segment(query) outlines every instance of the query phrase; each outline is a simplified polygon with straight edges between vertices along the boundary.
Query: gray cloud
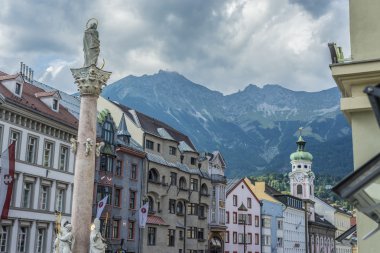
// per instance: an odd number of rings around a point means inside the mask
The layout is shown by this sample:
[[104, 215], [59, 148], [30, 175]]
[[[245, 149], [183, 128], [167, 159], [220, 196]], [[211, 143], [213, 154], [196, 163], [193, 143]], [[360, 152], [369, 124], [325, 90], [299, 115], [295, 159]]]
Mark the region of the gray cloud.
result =
[[24, 61], [35, 70], [35, 76], [47, 83], [69, 92], [75, 92], [69, 68], [82, 66], [82, 37], [85, 24], [90, 17], [98, 18], [101, 44], [101, 58], [105, 59], [106, 64], [105, 69], [113, 72], [111, 82], [130, 74], [138, 75], [155, 73], [160, 69], [172, 70], [184, 74], [189, 79], [225, 93], [231, 93], [243, 88], [250, 82], [261, 86], [267, 83], [277, 83], [296, 90], [319, 90], [334, 86], [328, 66], [329, 60], [327, 41], [337, 41], [349, 53], [348, 36], [348, 4], [345, 0], [318, 1], [319, 5], [314, 5], [315, 1], [242, 0], [184, 1], [167, 0], [163, 1], [134, 0], [92, 1], [67, 1], [63, 0], [47, 1], [32, 1], [6, 0], [0, 14], [0, 69], [9, 72], [18, 71], [18, 61]]

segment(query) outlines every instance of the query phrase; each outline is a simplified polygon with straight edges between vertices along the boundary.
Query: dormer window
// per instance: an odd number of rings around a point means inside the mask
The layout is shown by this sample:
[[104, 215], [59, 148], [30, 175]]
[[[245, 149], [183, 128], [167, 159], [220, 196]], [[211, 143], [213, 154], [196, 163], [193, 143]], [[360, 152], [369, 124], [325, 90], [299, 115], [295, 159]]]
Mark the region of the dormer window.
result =
[[21, 84], [20, 83], [16, 83], [15, 92], [15, 94], [20, 95], [21, 95]]
[[53, 110], [57, 111], [58, 109], [58, 100], [57, 99], [53, 99], [53, 105], [52, 106]]

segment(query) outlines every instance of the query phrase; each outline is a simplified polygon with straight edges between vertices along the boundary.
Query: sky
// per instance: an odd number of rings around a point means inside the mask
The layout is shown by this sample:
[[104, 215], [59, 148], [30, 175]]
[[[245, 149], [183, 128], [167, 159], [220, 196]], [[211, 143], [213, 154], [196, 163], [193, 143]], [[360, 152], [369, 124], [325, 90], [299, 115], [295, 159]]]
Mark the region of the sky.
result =
[[57, 0], [2, 0], [0, 11], [0, 70], [11, 74], [19, 71], [19, 65], [21, 61], [33, 69], [35, 79], [69, 93], [77, 92], [69, 69], [83, 66], [83, 33], [88, 19], [97, 18], [101, 49], [99, 64], [105, 63], [104, 70], [113, 72], [109, 84], [129, 75], [139, 76], [156, 73], [160, 70], [176, 71], [194, 82], [226, 94], [230, 94], [242, 90], [249, 84], [261, 86], [268, 84], [278, 84], [293, 90], [318, 91], [335, 86], [329, 67], [331, 61], [327, 43], [335, 42], [342, 47], [346, 57], [350, 57], [348, 7], [348, 0], [171, 0], [83, 0], [79, 1]]

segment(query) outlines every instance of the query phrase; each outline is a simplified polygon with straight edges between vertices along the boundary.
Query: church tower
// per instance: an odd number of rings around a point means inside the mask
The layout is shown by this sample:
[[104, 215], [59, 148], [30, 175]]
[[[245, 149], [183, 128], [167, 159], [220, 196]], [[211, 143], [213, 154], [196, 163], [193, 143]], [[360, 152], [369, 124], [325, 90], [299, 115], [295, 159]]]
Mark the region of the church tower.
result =
[[313, 157], [310, 153], [305, 151], [305, 147], [306, 143], [302, 137], [302, 128], [300, 128], [300, 132], [299, 137], [297, 142], [297, 151], [291, 154], [290, 157], [291, 162], [292, 170], [289, 174], [291, 195], [295, 196], [302, 199], [313, 200], [314, 198], [314, 182], [315, 176], [311, 169], [312, 167], [312, 161]]

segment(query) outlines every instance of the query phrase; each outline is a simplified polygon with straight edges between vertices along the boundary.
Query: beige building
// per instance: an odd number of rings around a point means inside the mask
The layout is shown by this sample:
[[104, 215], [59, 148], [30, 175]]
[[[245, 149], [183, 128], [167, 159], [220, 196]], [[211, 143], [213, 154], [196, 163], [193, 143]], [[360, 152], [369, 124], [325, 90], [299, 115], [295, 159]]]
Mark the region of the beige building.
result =
[[166, 124], [120, 104], [99, 97], [98, 106], [98, 111], [108, 109], [112, 115], [113, 119], [118, 122], [124, 113], [128, 130], [133, 138], [142, 146], [147, 155], [145, 173], [144, 199], [149, 202], [149, 213], [146, 227], [140, 231], [142, 235], [140, 252], [205, 253], [208, 249], [208, 236], [209, 232], [207, 216], [210, 204], [210, 189], [212, 189], [211, 181], [208, 172], [208, 159], [199, 160], [199, 154], [189, 138]]
[[[333, 77], [339, 88], [342, 94], [341, 103], [341, 109], [346, 116], [352, 127], [352, 133], [354, 160], [354, 169], [357, 169], [380, 151], [380, 131], [370, 105], [367, 95], [363, 93], [363, 89], [369, 85], [375, 85], [380, 83], [380, 48], [379, 44], [380, 36], [380, 26], [378, 20], [378, 15], [380, 7], [380, 1], [366, 0], [356, 1], [350, 0], [350, 31], [351, 53], [351, 59], [330, 65]], [[371, 253], [379, 252], [380, 233], [377, 233], [365, 240], [361, 239], [369, 232], [376, 228], [377, 224], [359, 212], [357, 217], [358, 241], [358, 246], [359, 252]]]

